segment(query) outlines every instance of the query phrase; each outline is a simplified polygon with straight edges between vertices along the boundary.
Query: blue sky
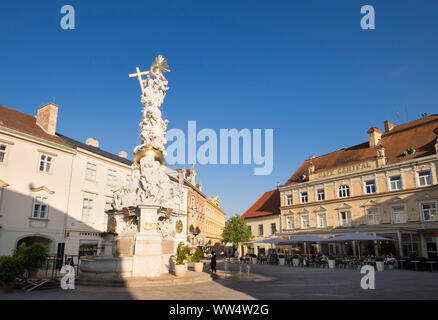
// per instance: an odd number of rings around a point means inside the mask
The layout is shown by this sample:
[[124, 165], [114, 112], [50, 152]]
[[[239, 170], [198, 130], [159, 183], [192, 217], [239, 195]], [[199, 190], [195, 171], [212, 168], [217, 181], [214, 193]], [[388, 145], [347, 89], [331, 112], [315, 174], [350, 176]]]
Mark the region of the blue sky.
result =
[[[171, 71], [167, 76], [170, 88], [163, 106], [163, 113], [169, 120], [169, 128], [180, 128], [187, 132], [187, 121], [196, 119], [198, 128], [212, 128], [218, 132], [220, 128], [274, 128], [274, 170], [270, 176], [254, 176], [253, 165], [198, 165], [198, 181], [202, 180], [205, 193], [210, 196], [220, 195], [222, 207], [228, 215], [242, 213], [265, 191], [275, 188], [277, 182], [284, 183], [299, 165], [311, 155], [317, 156], [366, 141], [368, 128], [375, 126], [383, 129], [383, 121], [404, 122], [418, 118], [424, 112], [431, 114], [436, 112], [438, 97], [437, 83], [438, 65], [437, 56], [438, 2], [426, 0], [398, 1], [311, 1], [244, 1], [18, 1], [4, 0], [0, 4], [0, 104], [34, 115], [38, 106], [53, 101], [60, 106], [57, 132], [82, 141], [89, 137], [98, 138], [102, 149], [115, 153], [126, 149], [130, 155], [138, 141], [138, 124], [141, 119], [138, 82], [127, 77], [136, 67], [147, 68], [157, 54], [162, 54], [168, 59]], [[76, 13], [76, 30], [60, 29], [60, 8], [66, 4], [74, 5]], [[374, 5], [376, 17], [376, 30], [360, 29], [361, 5]]]

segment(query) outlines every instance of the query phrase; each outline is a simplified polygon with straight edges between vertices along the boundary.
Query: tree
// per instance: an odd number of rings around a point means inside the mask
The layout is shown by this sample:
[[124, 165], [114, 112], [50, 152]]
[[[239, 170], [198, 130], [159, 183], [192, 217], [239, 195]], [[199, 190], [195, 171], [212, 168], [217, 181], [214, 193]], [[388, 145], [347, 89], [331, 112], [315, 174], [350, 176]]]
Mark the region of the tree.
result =
[[225, 243], [230, 242], [232, 243], [234, 248], [238, 248], [239, 244], [247, 242], [252, 239], [252, 234], [246, 223], [245, 219], [236, 214], [229, 219], [222, 233], [222, 236]]

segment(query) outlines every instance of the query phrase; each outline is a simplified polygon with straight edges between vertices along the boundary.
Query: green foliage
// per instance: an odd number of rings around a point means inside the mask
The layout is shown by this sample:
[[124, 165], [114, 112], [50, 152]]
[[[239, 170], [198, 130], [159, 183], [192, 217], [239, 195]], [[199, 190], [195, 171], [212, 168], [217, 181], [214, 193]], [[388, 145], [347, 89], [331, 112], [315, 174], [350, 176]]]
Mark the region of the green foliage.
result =
[[24, 267], [21, 259], [15, 256], [2, 256], [0, 259], [0, 284], [5, 286], [5, 284], [14, 286], [17, 278], [24, 274]]
[[329, 255], [328, 260], [335, 260], [335, 257], [333, 255]]
[[247, 225], [245, 220], [237, 214], [230, 218], [227, 223], [222, 233], [223, 238], [225, 243], [230, 242], [233, 244], [234, 248], [238, 248], [240, 243], [244, 243], [249, 241], [253, 238], [250, 230]]
[[187, 260], [189, 250], [187, 246], [182, 242], [181, 241], [178, 245], [177, 249], [176, 258], [176, 264], [179, 265], [184, 265], [186, 260]]
[[201, 247], [197, 247], [194, 253], [191, 258], [191, 261], [197, 263], [201, 262], [202, 258], [203, 258], [203, 254], [204, 254], [202, 249]]
[[384, 261], [384, 258], [380, 256], [376, 256], [378, 257], [375, 257], [375, 261]]
[[48, 247], [42, 243], [37, 242], [30, 245], [32, 246], [27, 246], [26, 243], [22, 243], [15, 252], [14, 255], [18, 259], [20, 260], [24, 267], [28, 270], [38, 269], [38, 268], [42, 267], [47, 260], [49, 251]]

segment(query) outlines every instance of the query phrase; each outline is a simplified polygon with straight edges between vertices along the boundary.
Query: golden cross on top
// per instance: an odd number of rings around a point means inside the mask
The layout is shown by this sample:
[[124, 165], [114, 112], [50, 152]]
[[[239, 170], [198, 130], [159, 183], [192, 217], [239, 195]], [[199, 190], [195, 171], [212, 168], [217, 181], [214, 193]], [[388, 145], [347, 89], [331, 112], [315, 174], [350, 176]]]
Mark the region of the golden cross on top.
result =
[[139, 68], [140, 67], [136, 67], [136, 69], [137, 73], [129, 74], [129, 76], [130, 78], [137, 77], [141, 87], [142, 93], [144, 90], [144, 80], [142, 79], [142, 75], [146, 75], [149, 74], [149, 71], [145, 71], [141, 72]]

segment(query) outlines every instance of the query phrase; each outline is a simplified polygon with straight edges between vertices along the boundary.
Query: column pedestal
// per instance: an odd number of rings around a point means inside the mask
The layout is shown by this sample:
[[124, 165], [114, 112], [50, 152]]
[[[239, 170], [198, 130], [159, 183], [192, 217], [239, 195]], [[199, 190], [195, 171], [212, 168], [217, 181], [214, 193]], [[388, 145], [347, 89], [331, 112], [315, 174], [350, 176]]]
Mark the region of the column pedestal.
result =
[[157, 277], [161, 275], [163, 270], [162, 263], [163, 265], [162, 256], [162, 240], [156, 229], [157, 217], [157, 213], [160, 207], [151, 205], [146, 205], [142, 206], [139, 206], [140, 213], [139, 214], [139, 232], [136, 236], [135, 243], [135, 248], [133, 260], [133, 264], [132, 277]]

